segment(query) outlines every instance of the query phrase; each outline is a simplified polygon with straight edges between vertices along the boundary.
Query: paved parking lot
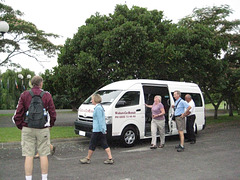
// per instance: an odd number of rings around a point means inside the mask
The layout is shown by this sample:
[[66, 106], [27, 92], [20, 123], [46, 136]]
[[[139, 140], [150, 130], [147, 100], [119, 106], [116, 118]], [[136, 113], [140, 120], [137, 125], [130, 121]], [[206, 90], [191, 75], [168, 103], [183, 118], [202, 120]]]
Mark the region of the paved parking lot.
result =
[[[49, 180], [73, 180], [77, 179], [110, 180], [152, 180], [177, 179], [181, 180], [190, 179], [218, 179], [223, 180], [227, 179], [240, 180], [240, 122], [222, 124], [215, 126], [208, 126], [205, 130], [198, 134], [197, 142], [195, 145], [185, 144], [186, 150], [181, 153], [176, 152], [174, 146], [179, 143], [178, 136], [167, 138], [165, 149], [149, 150], [150, 139], [142, 141], [134, 147], [130, 148], [123, 148], [116, 142], [111, 145], [112, 151], [115, 161], [115, 165], [103, 165], [106, 155], [102, 149], [98, 148], [93, 156], [91, 164], [87, 165], [79, 164], [79, 158], [85, 157], [87, 152], [89, 139], [80, 137], [78, 141], [52, 142], [57, 148], [55, 155], [49, 158], [50, 167], [49, 170]], [[11, 145], [2, 144], [0, 151], [0, 180], [20, 180], [24, 179], [24, 159], [21, 155], [21, 149], [19, 144]], [[34, 173], [33, 178], [38, 180], [40, 177], [39, 158], [34, 161]]]

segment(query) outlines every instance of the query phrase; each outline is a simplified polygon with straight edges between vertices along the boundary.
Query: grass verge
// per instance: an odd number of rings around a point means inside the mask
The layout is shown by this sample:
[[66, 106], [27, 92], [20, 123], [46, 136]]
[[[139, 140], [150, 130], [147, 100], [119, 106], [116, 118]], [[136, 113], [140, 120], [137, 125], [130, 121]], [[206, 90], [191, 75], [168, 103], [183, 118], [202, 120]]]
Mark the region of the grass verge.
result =
[[60, 110], [55, 112], [58, 114], [58, 113], [69, 114], [77, 114], [79, 112], [70, 110], [68, 111], [62, 111]]
[[[21, 141], [21, 132], [18, 128], [14, 127], [2, 127], [4, 128], [0, 128], [0, 143], [13, 142], [17, 142]], [[69, 138], [79, 137], [79, 135], [76, 135], [74, 131], [74, 127], [72, 126], [57, 126], [52, 128], [50, 134], [51, 132], [51, 139]]]
[[[205, 108], [208, 109], [214, 109], [213, 105], [210, 103], [209, 104], [205, 104]], [[224, 102], [224, 101], [220, 103], [222, 104], [220, 104], [218, 109], [221, 110], [219, 109], [224, 109]]]
[[13, 114], [0, 114], [0, 117], [6, 117], [4, 116], [11, 117], [13, 116]]
[[219, 117], [216, 119], [213, 118], [215, 117], [207, 117], [206, 122], [207, 125], [212, 125], [221, 123], [225, 123], [237, 121], [240, 122], [240, 115], [235, 115], [231, 117], [230, 116], [226, 114], [226, 115], [217, 116]]

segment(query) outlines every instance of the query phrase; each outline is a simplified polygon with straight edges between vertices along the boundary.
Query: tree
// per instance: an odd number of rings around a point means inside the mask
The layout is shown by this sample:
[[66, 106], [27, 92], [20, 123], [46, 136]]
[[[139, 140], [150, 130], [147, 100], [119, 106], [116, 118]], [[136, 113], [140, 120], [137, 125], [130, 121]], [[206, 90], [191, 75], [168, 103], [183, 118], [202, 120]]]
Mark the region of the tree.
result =
[[[228, 100], [231, 97], [233, 92], [232, 83], [228, 83], [230, 80], [230, 76], [227, 75], [230, 69], [229, 65], [230, 61], [228, 61], [226, 57], [224, 58], [228, 53], [225, 53], [231, 49], [231, 43], [235, 37], [239, 37], [239, 31], [237, 35], [232, 32], [239, 28], [240, 21], [238, 20], [230, 21], [226, 19], [232, 12], [228, 5], [222, 5], [224, 6], [217, 7], [215, 6], [211, 8], [210, 7], [198, 9], [194, 10], [192, 15], [187, 17], [183, 19], [179, 22], [179, 26], [185, 28], [185, 32], [189, 35], [187, 38], [183, 40], [183, 44], [188, 45], [185, 49], [186, 58], [183, 63], [183, 68], [185, 72], [184, 79], [190, 80], [197, 81], [203, 90], [206, 95], [213, 105], [215, 109], [215, 113], [214, 117], [217, 118], [217, 111], [220, 104], [226, 95], [226, 91], [230, 91], [229, 92]], [[211, 93], [215, 95], [213, 100]], [[218, 99], [214, 98], [218, 97]]]
[[233, 111], [234, 105], [239, 111], [240, 103], [239, 105], [240, 99], [239, 100], [240, 88], [240, 49], [239, 51], [240, 43], [240, 36], [239, 34], [235, 34], [235, 35], [229, 37], [229, 46], [227, 52], [225, 53], [224, 60], [229, 63], [227, 63], [227, 70], [225, 74], [224, 74], [226, 81], [225, 80], [226, 86], [226, 87], [223, 91], [224, 97], [227, 102], [229, 106], [229, 116], [233, 116]]
[[58, 67], [55, 67], [54, 74], [65, 89], [63, 90], [60, 86], [57, 92], [59, 94], [65, 93], [70, 97], [72, 104], [80, 104], [83, 100], [97, 89], [111, 82], [120, 80], [138, 78], [166, 79], [174, 75], [169, 65], [172, 60], [166, 57], [172, 56], [173, 51], [165, 52], [164, 45], [167, 41], [166, 36], [171, 28], [172, 32], [176, 27], [170, 21], [163, 18], [163, 12], [155, 10], [149, 12], [147, 9], [134, 6], [130, 9], [125, 5], [117, 5], [113, 14], [101, 16], [98, 12], [86, 20], [86, 25], [79, 27], [78, 32], [74, 35], [73, 39], [67, 39], [63, 48], [62, 48], [58, 58]]
[[[57, 75], [58, 73], [54, 70], [57, 68], [53, 68], [53, 70], [47, 70], [42, 74], [41, 75], [43, 78], [44, 83], [43, 84], [43, 89], [51, 93], [52, 95], [55, 106], [58, 109], [67, 109], [71, 108], [71, 102], [69, 96], [66, 94], [64, 93], [66, 92], [64, 89], [65, 86], [60, 86], [58, 85], [62, 83], [57, 79]], [[57, 94], [57, 91], [62, 93]], [[56, 75], [53, 74], [55, 74], [56, 72]]]
[[[149, 12], [147, 9], [134, 6], [130, 9], [125, 5], [117, 5], [113, 14], [101, 16], [98, 12], [86, 20], [86, 24], [80, 27], [72, 39], [67, 39], [58, 57], [58, 65], [50, 75], [55, 77], [53, 83], [55, 93], [69, 100], [73, 108], [76, 108], [83, 100], [97, 89], [109, 83], [119, 80], [145, 78], [156, 79], [192, 81], [198, 83], [215, 108], [215, 118], [217, 118], [217, 111], [221, 101], [226, 99], [233, 104], [237, 104], [228, 98], [238, 92], [233, 90], [240, 84], [237, 82], [238, 72], [234, 63], [239, 63], [239, 45], [233, 40], [239, 37], [239, 32], [233, 33], [233, 30], [237, 30], [239, 26], [239, 20], [230, 21], [226, 19], [232, 12], [228, 5], [218, 7], [195, 9], [192, 15], [182, 19], [178, 24], [174, 24], [169, 20], [163, 18], [163, 12], [155, 10]], [[230, 86], [234, 82], [234, 87], [230, 88]], [[225, 91], [229, 89], [231, 93]]]
[[12, 65], [13, 66], [19, 66], [19, 65], [12, 63], [12, 58], [18, 55], [22, 54], [32, 58], [41, 63], [39, 56], [44, 55], [51, 57], [55, 56], [60, 47], [55, 45], [47, 39], [60, 37], [58, 35], [44, 32], [43, 30], [39, 30], [33, 23], [26, 21], [20, 18], [24, 15], [21, 11], [17, 10], [13, 10], [12, 7], [0, 3], [0, 21], [5, 21], [8, 23], [10, 28], [8, 34], [7, 38], [0, 40], [0, 52], [4, 54], [3, 59], [0, 59], [0, 66]]
[[[65, 107], [69, 108], [71, 106], [74, 111], [76, 110], [80, 100], [84, 100], [85, 99], [81, 99], [82, 95], [83, 94], [79, 94], [83, 91], [79, 91], [79, 88], [88, 88], [86, 82], [89, 80], [83, 80], [82, 78], [78, 78], [78, 71], [80, 70], [75, 67], [70, 65], [67, 65], [60, 68], [58, 67], [54, 67], [52, 71], [50, 73], [48, 70], [42, 75], [44, 80], [44, 89], [50, 91], [53, 96], [54, 101], [55, 99], [56, 107], [58, 108]], [[90, 91], [90, 89], [87, 90]], [[76, 85], [78, 84], [79, 86]]]
[[17, 95], [15, 84], [15, 78], [16, 80], [15, 72], [11, 70], [7, 70], [5, 73], [1, 74], [1, 92], [0, 96], [1, 106], [0, 108], [3, 109], [11, 109], [15, 107], [16, 107], [16, 93]]
[[[0, 74], [1, 83], [0, 88], [0, 109], [15, 109], [19, 98], [21, 93], [26, 90], [30, 89], [29, 83], [30, 79], [27, 79], [27, 75], [31, 75], [32, 78], [35, 75], [33, 71], [31, 71], [28, 69], [22, 69], [22, 71], [17, 73], [15, 70], [8, 70], [4, 73], [2, 74]], [[23, 75], [23, 79], [19, 79], [18, 76], [18, 74], [22, 74]]]

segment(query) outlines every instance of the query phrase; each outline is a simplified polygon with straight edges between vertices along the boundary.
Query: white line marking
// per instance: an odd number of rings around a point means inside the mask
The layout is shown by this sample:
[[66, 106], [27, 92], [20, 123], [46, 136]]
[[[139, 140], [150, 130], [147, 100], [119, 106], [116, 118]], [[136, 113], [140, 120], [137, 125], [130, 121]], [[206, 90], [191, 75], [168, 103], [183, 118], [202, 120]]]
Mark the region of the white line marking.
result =
[[148, 151], [152, 150], [148, 147], [143, 147], [135, 149], [134, 149], [122, 151], [120, 151], [125, 153], [126, 152], [139, 152], [144, 151]]

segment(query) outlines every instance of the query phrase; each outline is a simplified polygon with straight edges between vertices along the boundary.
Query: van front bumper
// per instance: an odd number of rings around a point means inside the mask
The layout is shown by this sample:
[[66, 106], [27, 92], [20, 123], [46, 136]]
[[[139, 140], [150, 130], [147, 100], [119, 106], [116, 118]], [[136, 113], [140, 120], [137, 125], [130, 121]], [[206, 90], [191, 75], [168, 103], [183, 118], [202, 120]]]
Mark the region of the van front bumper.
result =
[[[81, 135], [84, 132], [85, 135], [83, 136], [90, 137], [91, 137], [92, 133], [92, 122], [83, 121], [75, 120], [74, 124], [75, 126], [75, 134]], [[108, 139], [112, 137], [112, 124], [108, 124], [106, 125], [107, 127], [107, 137]]]

